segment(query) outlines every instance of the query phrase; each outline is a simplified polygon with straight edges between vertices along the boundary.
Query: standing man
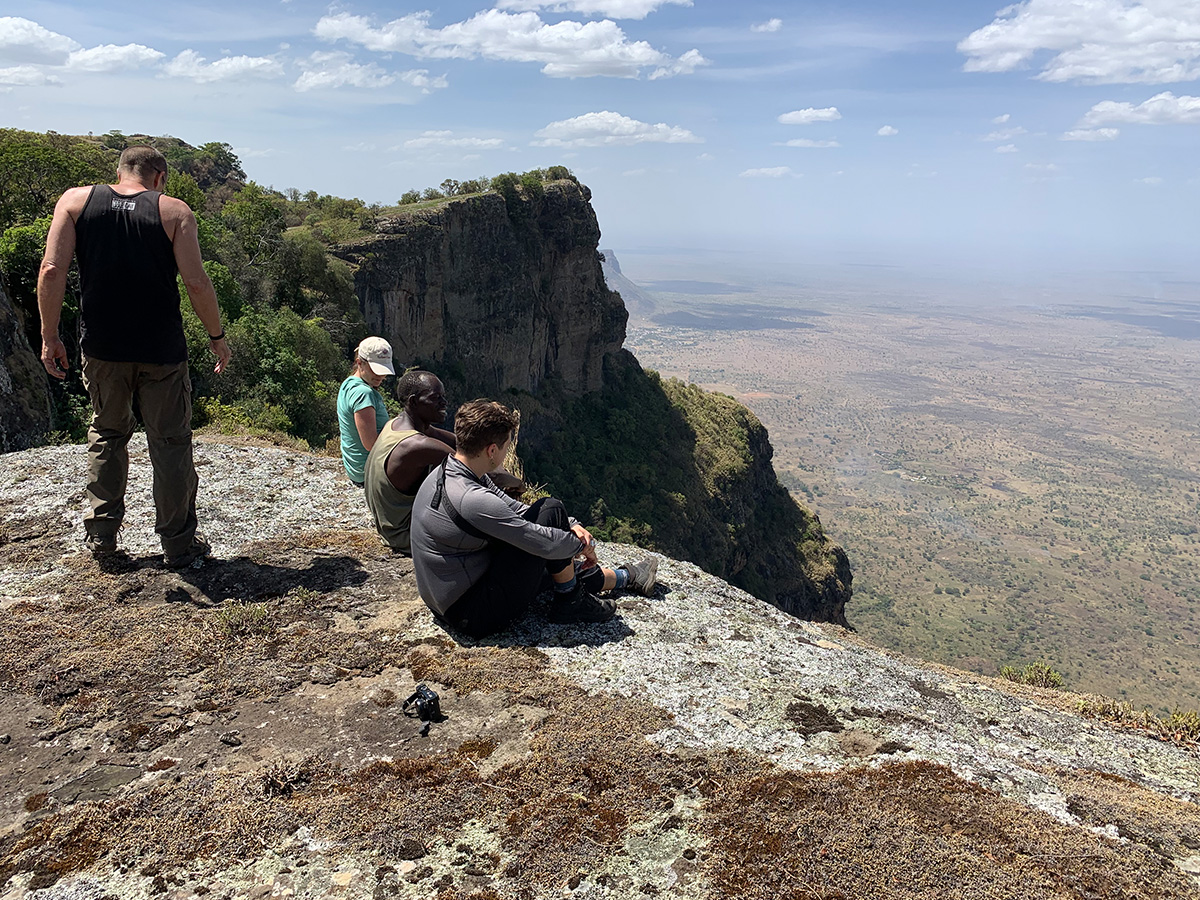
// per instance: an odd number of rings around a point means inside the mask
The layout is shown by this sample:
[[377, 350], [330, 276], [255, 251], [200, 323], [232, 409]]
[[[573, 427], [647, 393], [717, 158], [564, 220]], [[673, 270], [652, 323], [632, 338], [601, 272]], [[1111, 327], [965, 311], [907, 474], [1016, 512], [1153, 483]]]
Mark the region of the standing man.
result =
[[161, 195], [167, 179], [167, 162], [161, 153], [148, 145], [125, 148], [118, 163], [116, 184], [68, 189], [56, 204], [38, 280], [38, 300], [42, 330], [42, 362], [51, 375], [62, 380], [70, 363], [58, 332], [71, 255], [77, 255], [81, 284], [81, 339], [83, 378], [94, 412], [89, 432], [87, 493], [90, 506], [84, 520], [86, 545], [97, 557], [114, 553], [123, 516], [128, 469], [127, 443], [135, 427], [133, 404], [136, 398], [146, 430], [152, 466], [156, 524], [167, 566], [180, 569], [209, 554], [211, 547], [198, 533], [195, 506], [198, 480], [192, 460], [191, 387], [176, 275], [180, 273], [193, 308], [209, 334], [217, 374], [224, 370], [230, 359], [213, 285], [202, 265], [195, 217], [184, 201]]

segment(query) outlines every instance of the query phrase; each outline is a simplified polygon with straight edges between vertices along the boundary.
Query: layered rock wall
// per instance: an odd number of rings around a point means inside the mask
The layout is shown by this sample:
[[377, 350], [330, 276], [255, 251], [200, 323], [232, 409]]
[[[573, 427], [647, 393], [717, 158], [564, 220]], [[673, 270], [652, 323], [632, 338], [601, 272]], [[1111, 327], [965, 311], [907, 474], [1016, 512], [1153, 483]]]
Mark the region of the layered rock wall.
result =
[[546, 184], [543, 196], [506, 199], [495, 193], [467, 198], [380, 223], [381, 234], [363, 242], [338, 248], [337, 255], [356, 266], [356, 288], [369, 330], [391, 341], [398, 361], [420, 361], [484, 394], [514, 390], [538, 394], [551, 382], [569, 396], [600, 389], [605, 355], [621, 348], [627, 315], [620, 297], [606, 288], [597, 254], [599, 226], [582, 187], [568, 180]]
[[0, 453], [28, 448], [42, 441], [51, 424], [50, 398], [44, 370], [38, 357], [29, 344], [18, 312], [0, 284]]

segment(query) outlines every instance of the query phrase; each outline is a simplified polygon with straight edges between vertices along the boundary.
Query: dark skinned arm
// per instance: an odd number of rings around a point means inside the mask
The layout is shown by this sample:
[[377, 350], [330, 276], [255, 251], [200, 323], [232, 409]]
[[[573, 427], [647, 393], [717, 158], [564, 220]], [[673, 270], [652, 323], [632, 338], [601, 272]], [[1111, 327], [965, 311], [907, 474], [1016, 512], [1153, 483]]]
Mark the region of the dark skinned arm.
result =
[[427, 435], [440, 441], [445, 444], [453, 450], [456, 449], [456, 442], [454, 433], [431, 425], [426, 432]]
[[418, 434], [404, 440], [391, 450], [385, 462], [385, 472], [392, 485], [399, 491], [406, 494], [414, 494], [430, 468], [441, 463], [454, 450], [451, 446], [433, 437]]

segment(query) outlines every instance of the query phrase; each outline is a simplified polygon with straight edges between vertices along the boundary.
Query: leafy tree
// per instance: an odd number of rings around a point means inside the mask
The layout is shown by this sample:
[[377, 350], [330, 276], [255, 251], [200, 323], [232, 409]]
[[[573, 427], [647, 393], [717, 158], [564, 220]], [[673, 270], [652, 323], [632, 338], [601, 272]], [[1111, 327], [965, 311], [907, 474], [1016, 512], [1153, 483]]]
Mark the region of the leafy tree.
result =
[[440, 185], [440, 189], [445, 196], [454, 196], [460, 192], [460, 182], [449, 178], [442, 181]]
[[193, 177], [185, 172], [177, 170], [169, 170], [165, 192], [168, 195], [184, 201], [192, 211], [198, 213], [203, 211], [206, 199], [204, 194]]
[[419, 202], [421, 198], [419, 190], [409, 190], [403, 193], [399, 201], [399, 205], [407, 205]]
[[445, 195], [446, 194], [435, 188], [430, 187], [423, 190], [421, 195], [421, 199], [426, 201], [444, 199]]
[[73, 144], [62, 136], [41, 135], [10, 129], [0, 129], [0, 231], [16, 224], [28, 224], [41, 217], [50, 214], [60, 195], [69, 188], [81, 185], [110, 181], [114, 170], [111, 156], [97, 145]]
[[251, 181], [235, 194], [233, 200], [224, 206], [223, 215], [238, 237], [251, 265], [269, 260], [280, 247], [283, 232], [286, 226], [283, 213], [275, 197], [260, 185]]

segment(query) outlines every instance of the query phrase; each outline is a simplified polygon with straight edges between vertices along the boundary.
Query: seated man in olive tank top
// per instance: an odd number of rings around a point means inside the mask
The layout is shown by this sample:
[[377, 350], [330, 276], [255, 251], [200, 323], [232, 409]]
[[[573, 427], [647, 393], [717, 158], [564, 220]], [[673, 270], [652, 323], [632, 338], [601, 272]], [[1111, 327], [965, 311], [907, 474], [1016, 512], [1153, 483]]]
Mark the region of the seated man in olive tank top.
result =
[[409, 531], [413, 499], [427, 473], [453, 452], [456, 445], [454, 434], [436, 426], [444, 422], [447, 414], [447, 404], [444, 387], [438, 378], [429, 371], [414, 370], [403, 374], [397, 382], [395, 395], [404, 408], [403, 413], [385, 424], [367, 458], [364, 483], [366, 500], [382, 540], [395, 551], [408, 554], [410, 548]]

